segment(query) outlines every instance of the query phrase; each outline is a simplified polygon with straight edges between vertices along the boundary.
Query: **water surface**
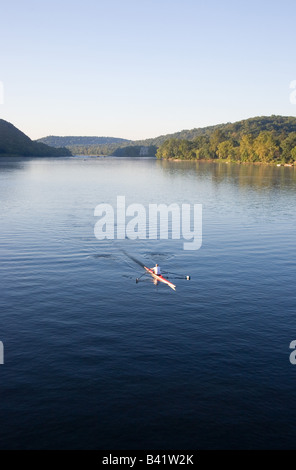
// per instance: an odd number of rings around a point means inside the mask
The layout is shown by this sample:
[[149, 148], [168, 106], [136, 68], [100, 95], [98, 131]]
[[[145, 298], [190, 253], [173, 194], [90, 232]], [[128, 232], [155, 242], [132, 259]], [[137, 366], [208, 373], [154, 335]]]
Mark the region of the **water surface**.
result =
[[[125, 159], [63, 158], [0, 161], [1, 228], [0, 233], [1, 285], [0, 308], [0, 339], [4, 344], [5, 364], [0, 366], [1, 386], [0, 414], [1, 424], [0, 449], [249, 449], [294, 448], [296, 414], [295, 393], [296, 367], [289, 362], [289, 343], [296, 338], [295, 317], [295, 192], [296, 174], [294, 168]], [[94, 235], [94, 208], [101, 203], [116, 205], [117, 195], [125, 195], [127, 204], [176, 203], [203, 204], [203, 244], [199, 251], [183, 251], [183, 240], [97, 240]], [[164, 285], [154, 286], [150, 279], [135, 283], [142, 269], [123, 254], [122, 248], [149, 266], [158, 261], [163, 269], [191, 275], [191, 281], [176, 279], [176, 293]]]

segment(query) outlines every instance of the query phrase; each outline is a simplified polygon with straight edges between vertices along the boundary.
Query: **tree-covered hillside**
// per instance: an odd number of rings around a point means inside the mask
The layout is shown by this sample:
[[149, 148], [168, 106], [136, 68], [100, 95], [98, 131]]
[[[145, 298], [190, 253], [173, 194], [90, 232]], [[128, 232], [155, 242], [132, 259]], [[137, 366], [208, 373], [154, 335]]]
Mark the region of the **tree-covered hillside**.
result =
[[296, 117], [270, 116], [272, 117], [258, 117], [230, 124], [230, 123], [212, 128], [206, 128], [194, 131], [190, 131], [191, 138], [183, 138], [186, 134], [183, 134], [181, 139], [175, 137], [167, 139], [158, 147], [157, 154], [157, 158], [168, 159], [219, 159], [231, 161], [275, 163], [293, 163], [296, 159]]
[[50, 146], [55, 147], [83, 146], [93, 146], [100, 145], [119, 144], [129, 143], [130, 141], [126, 139], [109, 137], [84, 136], [49, 136], [37, 140], [37, 142], [41, 142]]
[[34, 142], [27, 136], [10, 123], [4, 120], [0, 119], [0, 157], [7, 156], [18, 156], [33, 157], [37, 156], [42, 157], [70, 156], [71, 152], [65, 148], [53, 148], [41, 143]]
[[255, 137], [262, 131], [272, 131], [279, 135], [283, 133], [287, 134], [296, 131], [296, 117], [290, 117], [271, 115], [273, 116], [264, 116], [251, 118], [233, 123], [218, 124], [201, 128], [196, 128], [189, 130], [184, 130], [171, 134], [163, 135], [155, 138], [138, 141], [135, 141], [134, 144], [139, 145], [155, 145], [158, 147], [167, 140], [172, 139], [179, 139], [191, 141], [200, 136], [206, 136], [210, 137], [215, 131], [222, 130], [225, 135], [237, 138], [244, 134], [250, 134]]
[[248, 161], [279, 161], [286, 162], [295, 161], [293, 150], [296, 127], [296, 117], [274, 116], [268, 116], [256, 117], [232, 123], [228, 123], [182, 131], [149, 139], [133, 141], [109, 137], [61, 137], [49, 136], [38, 141], [55, 146], [66, 146], [74, 155], [102, 155], [135, 156], [154, 155], [157, 149], [158, 158], [210, 159], [224, 159]]
[[36, 140], [39, 142], [49, 145], [53, 147], [65, 147], [69, 149], [73, 155], [108, 155], [112, 154], [119, 148], [129, 145], [131, 141], [126, 139], [109, 137], [81, 136], [49, 136]]

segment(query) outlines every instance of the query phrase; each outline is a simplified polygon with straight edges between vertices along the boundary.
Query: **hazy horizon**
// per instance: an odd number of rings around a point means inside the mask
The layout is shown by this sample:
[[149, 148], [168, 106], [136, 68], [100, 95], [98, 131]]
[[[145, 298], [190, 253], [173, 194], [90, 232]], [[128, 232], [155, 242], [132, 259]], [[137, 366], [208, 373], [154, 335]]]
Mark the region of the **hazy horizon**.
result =
[[291, 84], [296, 80], [296, 72], [292, 56], [295, 39], [294, 21], [296, 6], [291, 0], [281, 2], [262, 0], [234, 4], [231, 0], [207, 3], [200, 0], [171, 1], [165, 0], [128, 0], [124, 3], [117, 0], [54, 1], [46, 2], [13, 0], [2, 7], [0, 36], [5, 47], [0, 58], [0, 117], [12, 123], [34, 140], [51, 135], [64, 136], [109, 136], [131, 140], [143, 140], [184, 130], [237, 121], [251, 117], [275, 115], [295, 116], [295, 104], [290, 100]]
[[[91, 134], [93, 135], [81, 134], [68, 134], [66, 135], [48, 134], [31, 140], [39, 140], [50, 137], [58, 137], [63, 138], [72, 137], [76, 138], [81, 137], [92, 138], [90, 137], [97, 138], [110, 138], [126, 140], [132, 142], [152, 139], [166, 135], [173, 134], [185, 131], [189, 131], [195, 129], [199, 129], [210, 127], [215, 127], [216, 125], [233, 124], [240, 121], [230, 121], [226, 122], [218, 122], [215, 124], [206, 125], [188, 129], [179, 129], [175, 131], [168, 134], [160, 134], [149, 137], [134, 139], [129, 139], [124, 136], [107, 135]], [[259, 117], [267, 117], [276, 116], [273, 114], [269, 116], [251, 116], [243, 120], [251, 119]], [[289, 116], [281, 116], [284, 117], [296, 117], [291, 115]], [[15, 126], [16, 125], [12, 122], [10, 123]], [[21, 128], [19, 130], [23, 132]]]

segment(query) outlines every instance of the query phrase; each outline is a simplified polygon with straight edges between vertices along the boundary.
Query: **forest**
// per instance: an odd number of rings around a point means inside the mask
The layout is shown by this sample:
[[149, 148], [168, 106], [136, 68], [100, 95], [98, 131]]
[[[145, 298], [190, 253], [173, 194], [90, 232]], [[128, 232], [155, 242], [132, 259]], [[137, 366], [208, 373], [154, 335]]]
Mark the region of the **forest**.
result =
[[270, 117], [254, 118], [232, 124], [227, 124], [210, 129], [202, 134], [198, 135], [191, 139], [184, 139], [170, 138], [164, 141], [158, 148], [156, 155], [159, 159], [213, 160], [217, 159], [226, 161], [255, 162], [283, 164], [293, 164], [296, 160], [296, 118], [292, 117], [272, 116]]

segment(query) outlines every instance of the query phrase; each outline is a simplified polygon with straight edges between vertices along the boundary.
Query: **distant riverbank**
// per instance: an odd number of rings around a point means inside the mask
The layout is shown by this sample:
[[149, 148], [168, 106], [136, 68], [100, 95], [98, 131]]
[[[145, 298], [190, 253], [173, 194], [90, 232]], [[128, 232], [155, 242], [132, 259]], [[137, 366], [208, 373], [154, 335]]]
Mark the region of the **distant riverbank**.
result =
[[296, 168], [296, 162], [290, 163], [268, 162], [248, 162], [232, 160], [218, 159], [191, 159], [171, 158], [168, 158], [164, 159], [158, 159], [163, 161], [178, 162], [192, 162], [199, 163], [197, 162], [206, 163], [218, 163], [231, 164], [252, 165], [263, 165], [267, 166], [288, 167], [292, 167]]

